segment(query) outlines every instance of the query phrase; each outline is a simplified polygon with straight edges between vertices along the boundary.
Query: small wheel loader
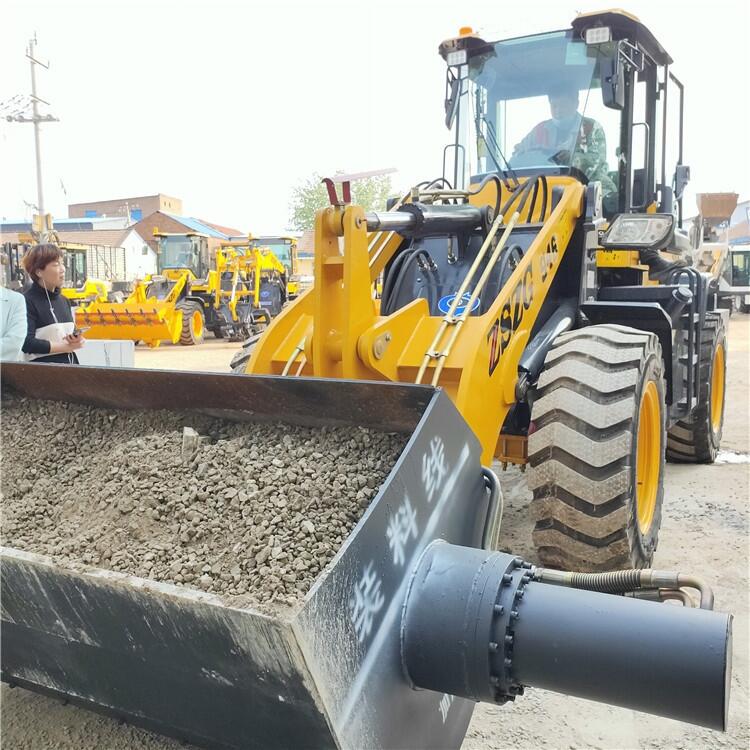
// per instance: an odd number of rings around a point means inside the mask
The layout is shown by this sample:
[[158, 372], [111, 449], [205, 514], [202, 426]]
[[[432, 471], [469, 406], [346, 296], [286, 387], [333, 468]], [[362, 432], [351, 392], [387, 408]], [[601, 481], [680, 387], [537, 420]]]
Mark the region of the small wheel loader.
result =
[[[104, 425], [134, 409], [169, 409], [247, 422], [250, 436], [255, 422], [360, 426], [403, 434], [406, 445], [389, 474], [303, 600], [288, 612], [238, 608], [193, 588], [80, 565], [74, 568], [26, 550], [2, 548], [2, 679], [209, 748], [459, 748], [478, 700], [503, 705], [535, 686], [723, 730], [727, 725], [731, 671], [731, 615], [714, 611], [710, 586], [698, 576], [649, 569], [660, 520], [664, 453], [672, 460], [711, 461], [721, 436], [726, 344], [712, 279], [685, 264], [678, 205], [686, 170], [677, 162], [675, 191], [667, 184], [666, 155], [657, 181], [656, 146], [676, 123], [654, 119], [667, 100], [680, 102], [680, 88], [666, 68], [671, 60], [642, 24], [622, 11], [579, 16], [567, 30], [492, 44], [467, 32], [440, 45], [448, 66], [446, 118], [456, 129], [451, 176], [423, 183], [383, 213], [369, 213], [339, 200], [315, 219], [315, 286], [284, 309], [254, 346], [244, 375], [12, 364], [3, 365], [3, 386], [23, 397], [89, 405]], [[496, 549], [503, 511], [499, 482], [488, 465], [495, 459], [530, 466], [540, 566]], [[618, 154], [611, 175], [597, 156], [602, 130], [582, 118], [570, 143], [561, 142], [550, 123], [535, 132], [533, 152], [510, 152], [546, 113], [548, 93], [573, 84], [614, 116]], [[557, 568], [623, 567], [634, 569], [581, 573]], [[240, 546], [226, 552], [240, 563], [248, 554]], [[278, 469], [304, 478], [302, 465]], [[645, 115], [635, 109], [636, 92], [644, 97]], [[647, 138], [636, 154], [634, 129]], [[382, 273], [382, 296], [373, 297]]]

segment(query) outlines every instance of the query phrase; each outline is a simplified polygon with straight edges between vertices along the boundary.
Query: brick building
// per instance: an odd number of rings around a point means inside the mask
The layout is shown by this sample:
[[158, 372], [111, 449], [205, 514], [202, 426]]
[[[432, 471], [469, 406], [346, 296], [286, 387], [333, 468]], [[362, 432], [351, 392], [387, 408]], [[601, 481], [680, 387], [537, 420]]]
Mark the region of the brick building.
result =
[[68, 208], [68, 218], [90, 218], [108, 216], [130, 216], [130, 222], [135, 223], [155, 212], [161, 211], [179, 215], [183, 209], [181, 199], [159, 193], [155, 195], [132, 197], [119, 199], [70, 204]]

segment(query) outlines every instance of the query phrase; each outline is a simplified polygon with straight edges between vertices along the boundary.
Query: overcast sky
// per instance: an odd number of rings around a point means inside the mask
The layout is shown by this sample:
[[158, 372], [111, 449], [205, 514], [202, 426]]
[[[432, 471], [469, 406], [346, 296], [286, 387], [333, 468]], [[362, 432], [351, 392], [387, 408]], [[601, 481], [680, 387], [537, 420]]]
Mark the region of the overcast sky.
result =
[[[0, 10], [3, 32], [0, 54], [0, 103], [30, 90], [29, 65], [23, 54], [29, 37], [37, 31], [39, 57], [51, 60], [50, 71], [38, 70], [38, 92], [61, 122], [42, 126], [45, 208], [59, 218], [67, 215], [67, 203], [163, 193], [182, 198], [186, 214], [261, 234], [286, 228], [291, 187], [313, 172], [362, 171], [395, 166], [394, 184], [400, 188], [441, 174], [442, 150], [449, 136], [443, 125], [444, 64], [436, 52], [439, 42], [469, 24], [490, 39], [568, 27], [576, 12], [611, 7], [612, 3], [527, 0], [515, 4], [476, 0], [412, 2], [322, 2], [197, 0], [177, 2], [161, 0], [3, 0]], [[624, 6], [648, 25], [675, 61], [673, 70], [686, 86], [685, 160], [693, 169], [685, 214], [694, 213], [694, 192], [735, 191], [750, 199], [750, 99], [749, 4], [741, 1], [633, 0]], [[0, 126], [0, 218], [29, 217], [36, 193], [32, 126], [1, 121]]]

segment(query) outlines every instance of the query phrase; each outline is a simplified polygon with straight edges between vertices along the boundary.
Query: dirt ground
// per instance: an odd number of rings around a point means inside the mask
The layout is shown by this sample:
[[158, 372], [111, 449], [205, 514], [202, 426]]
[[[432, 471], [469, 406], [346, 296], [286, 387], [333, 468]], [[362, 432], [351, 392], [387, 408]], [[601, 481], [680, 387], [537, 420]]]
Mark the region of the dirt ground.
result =
[[187, 346], [168, 344], [163, 344], [158, 347], [151, 349], [144, 345], [138, 345], [135, 349], [135, 366], [139, 368], [152, 369], [174, 369], [198, 371], [213, 371], [226, 372], [230, 370], [231, 360], [242, 344], [215, 339], [210, 333], [200, 346]]
[[[717, 608], [735, 613], [732, 691], [728, 733], [721, 734], [664, 719], [533, 689], [503, 708], [479, 705], [463, 746], [464, 750], [499, 750], [507, 748], [596, 749], [627, 748], [693, 750], [728, 748], [744, 749], [750, 747], [748, 641], [749, 630], [748, 607], [748, 499], [750, 495], [750, 418], [748, 397], [750, 386], [750, 316], [734, 315], [729, 330], [729, 379], [722, 455], [716, 465], [668, 465], [661, 540], [655, 563], [662, 569], [674, 568], [703, 575], [714, 587]], [[2, 748], [6, 750], [176, 750], [183, 745], [32, 693], [2, 685]], [[237, 345], [208, 340], [201, 348], [166, 347], [155, 350], [136, 349], [137, 367], [209, 370], [226, 370]], [[504, 543], [515, 552], [533, 560], [527, 491], [522, 473], [510, 470], [501, 476], [505, 496]]]

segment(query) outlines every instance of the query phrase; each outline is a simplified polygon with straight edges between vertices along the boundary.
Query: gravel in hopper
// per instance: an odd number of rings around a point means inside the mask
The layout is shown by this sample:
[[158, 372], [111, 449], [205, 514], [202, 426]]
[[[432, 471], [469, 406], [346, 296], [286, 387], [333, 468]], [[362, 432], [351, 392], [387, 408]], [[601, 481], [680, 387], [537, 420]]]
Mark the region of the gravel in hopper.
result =
[[[231, 606], [284, 607], [298, 604], [356, 524], [403, 449], [406, 437], [357, 427], [310, 428], [277, 423], [234, 423], [194, 414], [164, 411], [121, 411], [13, 396], [2, 400], [2, 528], [0, 536], [3, 545], [49, 556], [62, 565], [84, 564], [193, 588], [219, 595]], [[200, 437], [194, 450], [183, 451], [183, 440], [194, 429]]]

